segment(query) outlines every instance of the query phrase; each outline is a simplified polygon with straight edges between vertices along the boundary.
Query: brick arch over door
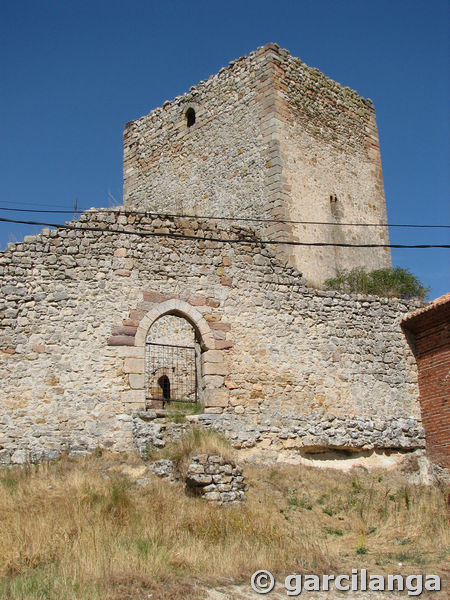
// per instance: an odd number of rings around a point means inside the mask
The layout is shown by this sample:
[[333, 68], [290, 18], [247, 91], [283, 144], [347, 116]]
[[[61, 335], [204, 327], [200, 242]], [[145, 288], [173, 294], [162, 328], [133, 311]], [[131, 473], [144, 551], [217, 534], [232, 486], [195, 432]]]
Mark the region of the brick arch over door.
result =
[[142, 319], [139, 324], [135, 337], [134, 346], [144, 348], [147, 335], [153, 323], [163, 316], [170, 314], [178, 316], [187, 320], [194, 328], [198, 336], [198, 340], [203, 351], [210, 350], [215, 348], [215, 340], [211, 330], [207, 322], [199, 311], [186, 302], [176, 299], [172, 299], [161, 303], [150, 310]]

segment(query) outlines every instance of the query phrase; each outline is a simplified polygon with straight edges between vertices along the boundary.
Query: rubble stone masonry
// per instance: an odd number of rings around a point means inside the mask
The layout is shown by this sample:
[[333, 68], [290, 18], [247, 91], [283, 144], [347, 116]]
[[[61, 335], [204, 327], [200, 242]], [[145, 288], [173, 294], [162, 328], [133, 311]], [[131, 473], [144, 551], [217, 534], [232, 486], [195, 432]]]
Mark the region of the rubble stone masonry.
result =
[[[200, 350], [200, 384], [203, 413], [198, 420], [226, 433], [237, 447], [277, 444], [293, 449], [326, 447], [354, 449], [387, 448], [413, 449], [423, 446], [415, 360], [398, 322], [419, 304], [395, 299], [347, 295], [308, 288], [299, 272], [279, 259], [254, 237], [252, 243], [234, 243], [239, 239], [252, 239], [253, 233], [224, 223], [190, 218], [159, 218], [112, 209], [104, 212], [88, 211], [68, 229], [48, 230], [7, 247], [0, 255], [0, 462], [8, 464], [53, 457], [62, 451], [85, 452], [100, 446], [124, 451], [136, 447], [137, 418], [145, 403], [144, 345], [152, 325], [167, 314], [184, 318], [194, 328]], [[170, 328], [170, 319], [165, 319], [153, 330], [157, 338]], [[178, 235], [207, 239], [181, 239]]]
[[[363, 223], [380, 224], [387, 221], [377, 128], [373, 103], [350, 89], [342, 86], [274, 44], [268, 44], [247, 56], [240, 58], [180, 96], [127, 125], [124, 134], [124, 207], [128, 209], [225, 217], [269, 219], [286, 222], [248, 222], [263, 238], [278, 241], [372, 244], [389, 244], [387, 227], [360, 227]], [[303, 247], [279, 245], [275, 250], [298, 269], [309, 282], [319, 286], [338, 269], [362, 266], [372, 269], [391, 266], [390, 248]], [[187, 124], [186, 111], [195, 109], [196, 119], [192, 127]], [[289, 221], [310, 221], [329, 224], [298, 224]], [[342, 226], [353, 222], [356, 226]]]

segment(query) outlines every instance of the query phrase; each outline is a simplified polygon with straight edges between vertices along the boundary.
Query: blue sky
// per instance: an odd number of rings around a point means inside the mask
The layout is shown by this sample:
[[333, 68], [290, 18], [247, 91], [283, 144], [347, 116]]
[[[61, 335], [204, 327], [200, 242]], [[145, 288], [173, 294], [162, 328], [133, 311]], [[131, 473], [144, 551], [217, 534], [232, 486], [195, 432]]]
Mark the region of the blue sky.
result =
[[[18, 0], [0, 6], [0, 135], [0, 207], [71, 209], [77, 196], [79, 208], [108, 206], [113, 199], [120, 204], [122, 192], [122, 131], [126, 122], [141, 116], [214, 73], [230, 61], [274, 40], [310, 65], [375, 102], [380, 138], [389, 223], [450, 224], [449, 191], [449, 49], [448, 45], [449, 1], [440, 0], [298, 0], [275, 3], [264, 0], [191, 1], [113, 0], [42, 1]], [[431, 289], [430, 299], [450, 291], [449, 250], [409, 250], [393, 250], [393, 264], [409, 268]], [[449, 230], [390, 229], [391, 243], [449, 243]], [[0, 248], [39, 228], [0, 223]], [[18, 213], [0, 211], [2, 217], [21, 218]], [[38, 214], [31, 217], [48, 221], [49, 215]]]

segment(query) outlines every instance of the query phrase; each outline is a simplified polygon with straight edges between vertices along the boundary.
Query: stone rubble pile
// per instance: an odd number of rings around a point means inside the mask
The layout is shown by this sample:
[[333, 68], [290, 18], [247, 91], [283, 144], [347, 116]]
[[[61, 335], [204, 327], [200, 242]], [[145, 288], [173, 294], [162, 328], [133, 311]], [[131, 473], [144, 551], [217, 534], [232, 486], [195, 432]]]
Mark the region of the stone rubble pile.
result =
[[186, 487], [189, 494], [201, 496], [207, 500], [217, 502], [221, 504], [241, 502], [245, 499], [245, 492], [249, 486], [245, 483], [241, 468], [232, 462], [219, 455], [213, 455], [201, 454], [193, 457], [186, 474]]

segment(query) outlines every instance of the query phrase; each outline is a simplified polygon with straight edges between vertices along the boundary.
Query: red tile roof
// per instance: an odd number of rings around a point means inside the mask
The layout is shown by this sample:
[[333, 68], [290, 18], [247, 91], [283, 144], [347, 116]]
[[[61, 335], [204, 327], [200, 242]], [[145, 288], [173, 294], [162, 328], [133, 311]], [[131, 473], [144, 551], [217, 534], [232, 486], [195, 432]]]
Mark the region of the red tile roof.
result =
[[446, 293], [432, 301], [425, 306], [409, 314], [402, 320], [401, 324], [408, 328], [412, 325], [419, 322], [438, 319], [445, 318], [450, 308], [450, 293]]

